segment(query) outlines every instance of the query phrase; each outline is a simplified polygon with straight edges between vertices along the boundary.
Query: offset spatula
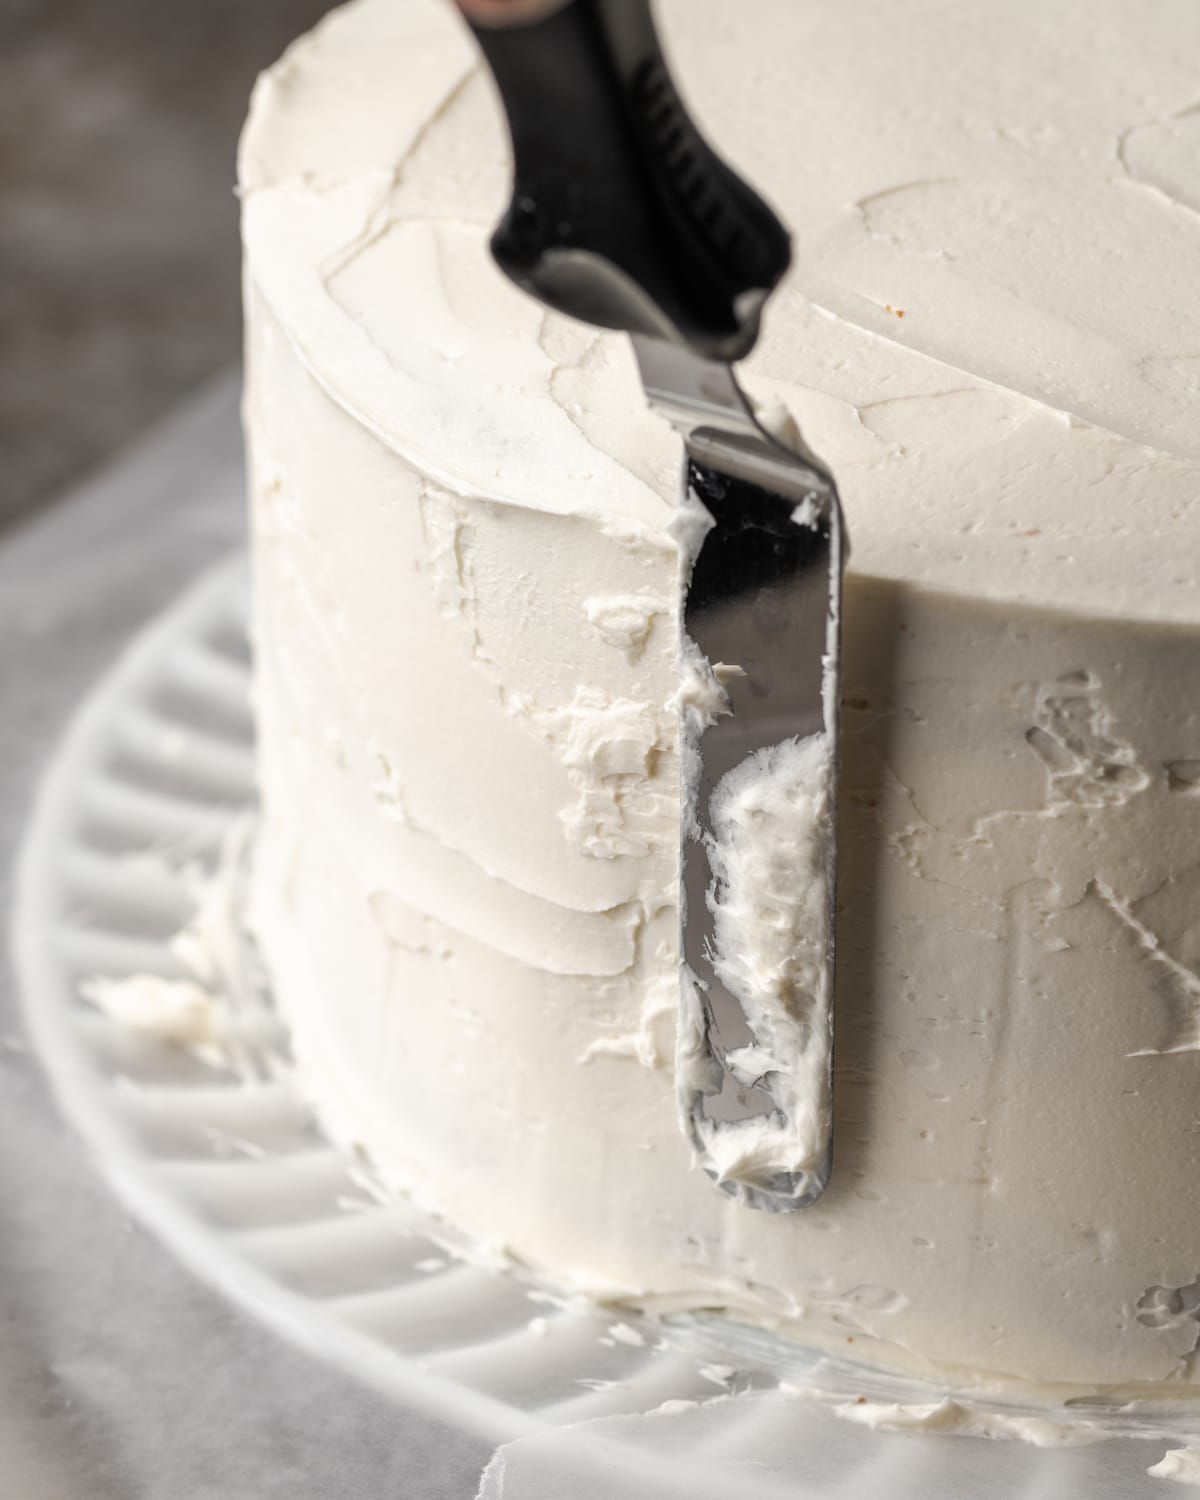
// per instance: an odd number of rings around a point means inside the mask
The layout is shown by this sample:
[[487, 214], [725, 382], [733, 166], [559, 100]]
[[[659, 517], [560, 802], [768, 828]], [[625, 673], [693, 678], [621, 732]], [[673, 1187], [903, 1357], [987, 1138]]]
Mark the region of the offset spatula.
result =
[[681, 1003], [675, 1068], [682, 1118], [698, 1160], [723, 1189], [753, 1207], [774, 1211], [804, 1207], [820, 1195], [830, 1171], [839, 609], [845, 535], [834, 481], [794, 434], [766, 430], [730, 368], [756, 341], [763, 304], [791, 262], [789, 236], [771, 210], [709, 149], [688, 116], [665, 66], [647, 0], [457, 0], [495, 77], [511, 130], [515, 176], [512, 202], [491, 241], [497, 263], [517, 284], [554, 310], [631, 335], [648, 401], [684, 436], [684, 489], [675, 529], [681, 558]]

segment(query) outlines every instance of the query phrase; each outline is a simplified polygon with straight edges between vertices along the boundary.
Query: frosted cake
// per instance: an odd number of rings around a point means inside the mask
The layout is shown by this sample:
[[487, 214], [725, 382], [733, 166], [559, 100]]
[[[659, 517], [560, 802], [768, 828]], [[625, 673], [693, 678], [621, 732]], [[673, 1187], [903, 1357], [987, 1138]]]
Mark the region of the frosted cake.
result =
[[676, 557], [666, 527], [677, 501], [678, 439], [645, 408], [627, 342], [543, 313], [491, 267], [485, 241], [507, 195], [506, 132], [469, 36], [445, 0], [356, 0], [295, 46], [258, 84], [242, 154], [262, 824], [254, 880], [253, 921], [306, 1085], [333, 1133], [364, 1148], [387, 1181], [561, 1283], [649, 1309], [720, 1308], [806, 1343], [964, 1384], [1015, 1381], [1050, 1393], [1192, 1387], [1200, 1323], [1200, 422], [1200, 114], [1196, 108], [1200, 13], [1189, 0], [977, 3], [662, 0], [662, 34], [698, 120], [794, 228], [797, 256], [744, 377], [758, 399], [786, 405], [839, 478], [853, 549], [846, 587], [834, 1177], [822, 1200], [796, 1215], [764, 1216], [729, 1200], [690, 1162], [672, 1089], [677, 978]]

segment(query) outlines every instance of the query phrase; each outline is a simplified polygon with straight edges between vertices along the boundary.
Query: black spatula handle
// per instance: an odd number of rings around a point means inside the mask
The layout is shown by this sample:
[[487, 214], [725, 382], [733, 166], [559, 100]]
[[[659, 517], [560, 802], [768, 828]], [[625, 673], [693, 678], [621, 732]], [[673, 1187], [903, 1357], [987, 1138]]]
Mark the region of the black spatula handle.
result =
[[694, 126], [670, 78], [656, 34], [648, 0], [458, 0], [495, 78], [508, 119], [514, 158], [513, 200], [491, 239], [496, 262], [516, 283], [550, 307], [600, 326], [668, 338], [707, 358], [734, 360], [748, 353], [757, 336], [761, 306], [790, 264], [789, 234], [763, 200], [715, 155]]

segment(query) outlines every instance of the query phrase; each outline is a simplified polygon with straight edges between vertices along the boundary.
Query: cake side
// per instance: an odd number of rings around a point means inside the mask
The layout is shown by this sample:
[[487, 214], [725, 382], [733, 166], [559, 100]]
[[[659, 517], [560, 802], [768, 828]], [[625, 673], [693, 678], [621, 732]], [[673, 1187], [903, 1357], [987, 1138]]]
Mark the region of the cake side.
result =
[[[494, 110], [450, 16], [432, 0], [360, 3], [338, 13], [261, 88], [244, 153], [261, 780], [265, 810], [255, 882], [255, 924], [309, 1084], [337, 1133], [364, 1146], [385, 1174], [480, 1236], [599, 1294], [655, 1306], [723, 1307], [888, 1364], [1072, 1389], [1189, 1383], [1197, 1329], [1186, 1308], [1200, 1247], [1190, 1196], [1196, 1170], [1193, 891], [1200, 835], [1200, 730], [1190, 705], [1200, 637], [1187, 595], [1193, 459], [1166, 431], [1170, 411], [1130, 387], [1103, 429], [1048, 406], [1033, 340], [1023, 382], [955, 370], [920, 347], [916, 304], [850, 320], [808, 299], [804, 279], [836, 242], [835, 163], [813, 168], [797, 144], [756, 164], [800, 234], [801, 270], [775, 313], [753, 375], [763, 393], [783, 393], [840, 476], [855, 550], [847, 591], [835, 1179], [818, 1206], [777, 1220], [738, 1208], [689, 1166], [670, 1081], [675, 991], [674, 553], [665, 533], [677, 480], [674, 440], [641, 407], [623, 345], [541, 314], [498, 280], [482, 246], [504, 180]], [[724, 144], [756, 166], [727, 73], [779, 104], [774, 139], [800, 141], [796, 103], [823, 82], [768, 36], [818, 24], [815, 6], [759, 2], [756, 28], [709, 0], [705, 29], [664, 22]], [[1100, 147], [1135, 96], [1040, 100], [1059, 137], [1006, 116], [1020, 101], [986, 94], [983, 22], [964, 60], [976, 120], [992, 102], [991, 150], [1049, 156], [1061, 180], [1102, 178]], [[874, 39], [852, 51], [833, 18], [803, 55], [862, 83], [847, 113], [927, 176], [938, 163], [896, 124], [915, 84], [886, 70], [904, 20], [881, 2]], [[1072, 19], [1066, 7], [1018, 5], [1004, 16], [1014, 59], [1035, 41], [1060, 62]], [[1137, 102], [1176, 99], [1173, 48], [1142, 47]], [[394, 119], [369, 86], [385, 48], [393, 96], [398, 58], [416, 58], [413, 95]], [[902, 235], [878, 234], [872, 264], [907, 287]], [[1124, 11], [1105, 7], [1095, 79]], [[1186, 18], [1165, 5], [1150, 28], [1162, 41]], [[342, 132], [322, 130], [339, 101], [351, 117]], [[789, 89], [766, 85], [786, 62]]]

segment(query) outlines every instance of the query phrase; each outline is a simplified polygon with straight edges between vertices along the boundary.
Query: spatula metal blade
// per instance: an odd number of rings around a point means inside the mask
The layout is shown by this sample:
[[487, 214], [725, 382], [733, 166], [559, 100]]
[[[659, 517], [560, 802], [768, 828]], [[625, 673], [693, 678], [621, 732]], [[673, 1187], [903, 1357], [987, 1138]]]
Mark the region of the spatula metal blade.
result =
[[840, 597], [844, 547], [841, 511], [833, 481], [818, 466], [751, 425], [741, 432], [699, 425], [686, 433], [685, 493], [678, 529], [683, 560], [681, 729], [683, 828], [681, 851], [681, 1012], [676, 1076], [683, 1119], [698, 1160], [723, 1189], [752, 1207], [775, 1212], [805, 1207], [823, 1192], [831, 1167], [832, 1055]]

